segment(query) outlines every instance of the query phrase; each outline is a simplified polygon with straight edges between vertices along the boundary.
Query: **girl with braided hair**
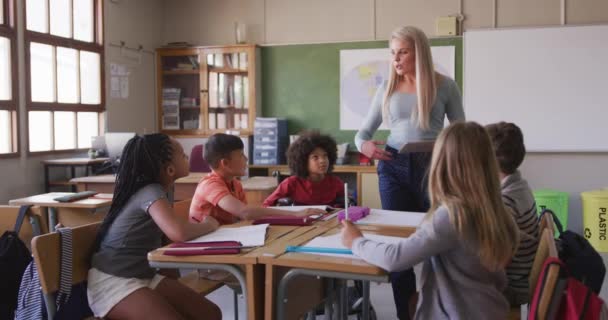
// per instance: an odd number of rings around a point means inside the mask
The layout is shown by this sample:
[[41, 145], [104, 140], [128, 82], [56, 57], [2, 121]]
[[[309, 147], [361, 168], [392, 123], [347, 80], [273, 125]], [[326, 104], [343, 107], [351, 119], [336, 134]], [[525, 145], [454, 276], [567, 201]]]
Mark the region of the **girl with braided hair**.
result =
[[163, 134], [150, 134], [142, 136], [135, 136], [127, 143], [123, 151], [116, 179], [112, 205], [99, 230], [88, 276], [88, 286], [87, 293], [90, 306], [96, 317], [128, 319], [221, 319], [221, 310], [211, 302], [177, 281], [163, 276], [150, 267], [147, 260], [147, 253], [162, 246], [163, 235], [176, 242], [186, 241], [217, 229], [219, 223], [210, 216], [203, 223], [193, 224], [175, 215], [166, 194], [177, 179], [188, 175], [188, 158], [179, 142]]

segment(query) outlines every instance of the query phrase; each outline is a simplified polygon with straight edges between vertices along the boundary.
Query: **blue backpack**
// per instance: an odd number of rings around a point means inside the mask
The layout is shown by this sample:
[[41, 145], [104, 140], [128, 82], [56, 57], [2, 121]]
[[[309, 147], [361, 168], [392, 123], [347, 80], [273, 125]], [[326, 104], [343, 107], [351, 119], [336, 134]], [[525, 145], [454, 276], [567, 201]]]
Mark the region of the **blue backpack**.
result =
[[43, 298], [43, 294], [36, 266], [34, 260], [29, 264], [22, 278], [19, 293], [17, 309], [15, 313], [15, 320], [36, 320], [41, 319], [45, 320], [50, 319], [56, 320], [71, 319], [83, 319], [93, 315], [88, 303], [86, 289], [86, 283], [81, 283], [76, 285], [72, 285], [72, 230], [68, 228], [57, 229], [61, 237], [61, 260], [60, 285], [56, 297], [49, 297]]

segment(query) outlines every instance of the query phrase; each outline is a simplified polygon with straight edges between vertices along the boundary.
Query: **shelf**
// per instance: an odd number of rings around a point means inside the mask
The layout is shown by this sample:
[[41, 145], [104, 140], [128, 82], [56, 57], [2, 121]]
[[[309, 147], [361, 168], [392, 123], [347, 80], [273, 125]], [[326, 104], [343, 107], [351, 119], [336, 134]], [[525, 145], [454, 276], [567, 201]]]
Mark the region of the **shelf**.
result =
[[200, 73], [198, 69], [194, 69], [196, 70], [164, 70], [163, 73], [165, 75], [197, 75]]
[[245, 108], [237, 108], [233, 106], [228, 106], [226, 107], [210, 107], [208, 108], [210, 113], [234, 113], [247, 114], [249, 113], [249, 109]]
[[48, 183], [51, 186], [71, 186], [75, 184], [69, 181], [52, 181]]
[[237, 69], [233, 68], [229, 68], [209, 67], [209, 72], [219, 73], [223, 73], [242, 74], [246, 74], [249, 72], [246, 70]]

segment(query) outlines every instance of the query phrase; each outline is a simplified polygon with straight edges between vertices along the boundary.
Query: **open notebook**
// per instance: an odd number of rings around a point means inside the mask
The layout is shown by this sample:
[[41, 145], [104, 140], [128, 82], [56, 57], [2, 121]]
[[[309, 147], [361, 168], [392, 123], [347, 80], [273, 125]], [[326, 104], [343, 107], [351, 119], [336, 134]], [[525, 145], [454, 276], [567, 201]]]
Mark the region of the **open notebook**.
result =
[[418, 227], [421, 223], [426, 213], [422, 212], [415, 212], [395, 211], [376, 209], [371, 209], [369, 215], [355, 222], [356, 224], [363, 225], [378, 225], [400, 227]]
[[[341, 235], [342, 234], [338, 233], [333, 235], [327, 236], [320, 236], [313, 239], [309, 242], [303, 245], [307, 247], [329, 248], [342, 249], [346, 249], [346, 247], [342, 245], [341, 239]], [[387, 243], [397, 243], [405, 238], [400, 237], [386, 236], [374, 234], [367, 233], [363, 233], [364, 237], [375, 241]], [[313, 254], [346, 258], [362, 259], [352, 254], [345, 254], [323, 253], [307, 253], [309, 254]]]
[[240, 242], [242, 246], [246, 247], [259, 246], [263, 246], [265, 242], [266, 234], [269, 224], [261, 224], [257, 225], [240, 227], [222, 227], [213, 232], [191, 240], [187, 243], [211, 242], [222, 241], [233, 241]]

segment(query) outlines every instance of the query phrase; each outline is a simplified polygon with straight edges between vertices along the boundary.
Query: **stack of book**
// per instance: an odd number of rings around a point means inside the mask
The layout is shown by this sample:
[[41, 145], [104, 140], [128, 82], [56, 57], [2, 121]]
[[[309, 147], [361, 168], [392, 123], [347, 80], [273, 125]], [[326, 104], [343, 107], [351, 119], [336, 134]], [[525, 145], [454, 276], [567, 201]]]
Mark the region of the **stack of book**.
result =
[[162, 124], [164, 129], [179, 129], [179, 108], [181, 89], [177, 88], [162, 88], [162, 97], [163, 119]]

